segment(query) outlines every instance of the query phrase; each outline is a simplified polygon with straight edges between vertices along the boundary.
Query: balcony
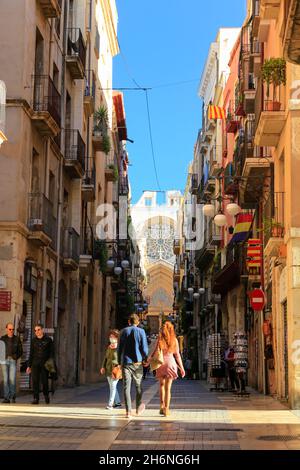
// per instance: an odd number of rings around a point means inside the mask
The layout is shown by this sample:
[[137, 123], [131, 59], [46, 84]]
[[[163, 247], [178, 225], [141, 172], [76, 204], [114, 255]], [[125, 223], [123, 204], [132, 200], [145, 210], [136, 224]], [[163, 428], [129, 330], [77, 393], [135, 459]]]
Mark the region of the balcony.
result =
[[227, 195], [234, 195], [237, 193], [238, 189], [238, 184], [234, 178], [235, 174], [234, 167], [233, 163], [228, 163], [226, 167], [225, 166], [224, 177], [224, 193]]
[[260, 0], [253, 0], [253, 8], [252, 6], [253, 12], [252, 33], [254, 37], [257, 37], [258, 35], [259, 26], [260, 22]]
[[86, 48], [80, 28], [67, 28], [67, 45], [66, 64], [72, 78], [73, 79], [83, 79], [85, 76], [86, 50]]
[[82, 227], [81, 230], [80, 252], [79, 263], [79, 268], [83, 276], [84, 275], [88, 275], [93, 265], [93, 254], [94, 238], [92, 230], [89, 225], [86, 227]]
[[256, 41], [253, 41], [251, 45], [251, 49], [249, 67], [249, 72], [254, 74], [254, 78], [255, 77], [259, 76], [261, 70], [262, 62], [262, 49], [261, 44], [260, 42], [255, 40]]
[[97, 131], [93, 131], [92, 138], [92, 143], [95, 151], [104, 151], [103, 140], [103, 136], [101, 132]]
[[190, 188], [191, 194], [196, 195], [197, 195], [198, 191], [198, 174], [192, 174], [191, 179], [191, 186]]
[[95, 170], [94, 168], [91, 170], [86, 170], [82, 181], [82, 199], [86, 202], [90, 202], [94, 201], [95, 197]]
[[260, 0], [260, 14], [261, 20], [263, 20], [278, 19], [280, 8], [280, 1], [282, 0]]
[[27, 238], [39, 246], [47, 246], [51, 245], [55, 249], [56, 241], [56, 231], [57, 227], [56, 223], [56, 219], [53, 214], [53, 204], [48, 200], [44, 194], [40, 193], [30, 193], [28, 202], [29, 210], [28, 222], [27, 225], [31, 232]]
[[264, 212], [263, 224], [264, 240], [264, 244], [265, 248], [264, 251], [265, 255], [271, 257], [278, 256], [280, 247], [284, 241], [285, 228], [284, 223], [284, 209], [285, 205], [284, 203], [285, 193], [281, 192], [276, 192], [274, 193], [270, 193], [263, 210]]
[[40, 133], [41, 135], [54, 137], [59, 133], [61, 124], [61, 97], [50, 77], [46, 75], [35, 75], [32, 77], [33, 83], [33, 94], [31, 120]]
[[300, 38], [299, 34], [300, 14], [300, 5], [299, 1], [295, 0], [290, 0], [289, 8], [286, 14], [286, 24], [284, 38], [283, 42], [284, 52], [284, 56], [287, 60], [292, 62], [296, 64], [300, 64]]
[[71, 178], [80, 178], [84, 175], [85, 163], [85, 144], [78, 130], [66, 129], [65, 132], [65, 156], [64, 165], [67, 172]]
[[204, 231], [204, 236], [203, 247], [195, 252], [195, 262], [196, 266], [200, 269], [205, 269], [209, 266], [213, 259], [215, 254], [215, 247], [211, 244], [209, 239], [210, 237], [210, 231], [208, 227], [206, 227]]
[[264, 105], [264, 110], [261, 112], [255, 135], [255, 145], [262, 147], [275, 147], [278, 145], [282, 131], [284, 127], [286, 120], [285, 112], [282, 108], [282, 104], [280, 102], [268, 100], [265, 100]]
[[174, 240], [173, 245], [173, 253], [176, 255], [180, 255], [181, 248], [181, 244], [180, 240]]
[[243, 208], [252, 208], [254, 203], [256, 205], [262, 194], [265, 182], [265, 178], [269, 172], [270, 166], [270, 155], [266, 154], [263, 148], [255, 147], [255, 148], [252, 154], [246, 152], [242, 164], [242, 179], [243, 183], [240, 187], [240, 202]]
[[175, 265], [174, 267], [173, 278], [174, 282], [180, 282], [180, 268]]
[[87, 116], [91, 116], [94, 112], [95, 108], [96, 84], [94, 72], [93, 70], [87, 70], [85, 74], [85, 80], [84, 101], [84, 109]]
[[213, 220], [210, 220], [209, 222], [208, 241], [209, 245], [219, 247], [221, 243], [223, 238], [222, 235], [222, 229], [214, 224]]
[[74, 228], [62, 228], [62, 245], [61, 249], [63, 268], [67, 270], [73, 271], [78, 269], [79, 265], [80, 257], [80, 237]]
[[111, 182], [117, 182], [119, 178], [118, 171], [118, 169], [115, 163], [114, 157], [111, 155], [106, 155], [106, 159], [105, 176], [106, 181]]
[[235, 120], [233, 116], [229, 115], [226, 120], [226, 131], [227, 133], [231, 133], [235, 134], [237, 132], [239, 125], [239, 121]]
[[243, 259], [242, 254], [243, 246], [235, 245], [228, 245], [226, 253], [226, 263], [224, 267], [215, 272], [212, 282], [212, 292], [215, 294], [220, 294], [224, 295], [230, 290], [240, 283], [242, 271], [242, 261]]
[[119, 195], [122, 196], [127, 196], [129, 193], [129, 188], [128, 177], [126, 176], [121, 176], [119, 179]]
[[62, 0], [38, 0], [39, 3], [45, 17], [48, 18], [55, 18], [60, 17], [62, 8]]
[[256, 90], [253, 82], [250, 78], [247, 84], [247, 88], [244, 91], [244, 107], [246, 114], [254, 114], [255, 110], [255, 104]]

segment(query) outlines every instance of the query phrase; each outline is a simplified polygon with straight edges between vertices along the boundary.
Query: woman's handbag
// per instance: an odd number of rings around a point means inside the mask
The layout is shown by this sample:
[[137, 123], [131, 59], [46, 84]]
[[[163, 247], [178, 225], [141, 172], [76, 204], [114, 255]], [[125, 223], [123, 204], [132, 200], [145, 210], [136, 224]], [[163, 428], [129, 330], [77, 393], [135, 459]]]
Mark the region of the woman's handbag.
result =
[[163, 352], [162, 351], [158, 345], [151, 358], [150, 363], [150, 367], [151, 371], [153, 371], [159, 368], [164, 362]]
[[117, 366], [114, 366], [112, 370], [112, 379], [117, 380], [123, 379], [122, 378], [122, 371], [121, 367]]

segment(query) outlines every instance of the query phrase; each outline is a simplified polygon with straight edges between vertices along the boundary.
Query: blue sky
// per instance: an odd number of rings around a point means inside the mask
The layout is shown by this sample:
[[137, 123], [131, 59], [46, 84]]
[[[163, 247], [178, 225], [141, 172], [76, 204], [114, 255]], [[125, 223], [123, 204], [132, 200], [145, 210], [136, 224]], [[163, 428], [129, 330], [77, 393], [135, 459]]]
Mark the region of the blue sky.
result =
[[[246, 0], [117, 0], [119, 18], [118, 35], [122, 53], [114, 59], [114, 87], [135, 87], [131, 77], [142, 87], [156, 87], [148, 92], [154, 148], [159, 182], [162, 190], [173, 189], [184, 190], [188, 164], [193, 158], [193, 148], [201, 122], [201, 102], [197, 95], [198, 85], [210, 43], [215, 40], [219, 27], [236, 27], [242, 24], [246, 11]], [[145, 92], [141, 91], [124, 91], [127, 126], [129, 138], [134, 140], [134, 144], [128, 143], [127, 147], [131, 165], [129, 171], [132, 193], [132, 202], [136, 203], [144, 190], [158, 190], [152, 157], [148, 126]], [[159, 87], [160, 85], [191, 80], [194, 82], [168, 87]]]

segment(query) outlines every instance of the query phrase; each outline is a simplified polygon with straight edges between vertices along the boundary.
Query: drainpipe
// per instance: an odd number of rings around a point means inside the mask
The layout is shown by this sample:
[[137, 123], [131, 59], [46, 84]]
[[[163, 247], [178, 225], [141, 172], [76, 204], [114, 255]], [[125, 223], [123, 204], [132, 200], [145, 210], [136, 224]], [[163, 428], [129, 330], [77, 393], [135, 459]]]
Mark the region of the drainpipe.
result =
[[[54, 328], [57, 328], [58, 314], [59, 283], [60, 267], [60, 255], [62, 215], [63, 195], [63, 169], [64, 161], [62, 156], [60, 161], [59, 170], [59, 185], [58, 192], [57, 231], [57, 248], [56, 252], [57, 258], [56, 266], [55, 283], [54, 310], [53, 324]], [[62, 70], [61, 68], [61, 127], [63, 131], [65, 121], [65, 66], [66, 68], [65, 59], [65, 55], [67, 40], [68, 10], [69, 12], [69, 0], [66, 0], [64, 4], [65, 5], [64, 10], [63, 35]], [[64, 131], [62, 134], [61, 146], [65, 139]]]
[[[90, 0], [89, 19], [89, 29], [90, 33], [88, 47], [88, 79], [89, 81], [88, 86], [90, 86], [91, 72], [91, 41], [92, 21], [92, 10], [93, 6], [92, 4], [92, 0]], [[87, 140], [86, 138], [87, 143], [86, 147], [87, 151], [87, 155], [86, 170], [87, 172], [89, 169], [89, 158], [90, 138], [90, 115], [87, 120]]]
[[[42, 283], [42, 289], [40, 303], [40, 319], [41, 323], [45, 326], [46, 320], [46, 290], [47, 286], [46, 271], [46, 262], [47, 250], [44, 246], [42, 257], [42, 270], [43, 274]], [[49, 170], [50, 141], [51, 139], [47, 138], [44, 142], [44, 153], [46, 157], [46, 161], [44, 177], [44, 194], [49, 196], [49, 182], [48, 178]], [[53, 29], [54, 22], [53, 18], [50, 22], [50, 42], [49, 46], [48, 69], [48, 76], [50, 76], [51, 65], [52, 57], [53, 42], [54, 28]]]

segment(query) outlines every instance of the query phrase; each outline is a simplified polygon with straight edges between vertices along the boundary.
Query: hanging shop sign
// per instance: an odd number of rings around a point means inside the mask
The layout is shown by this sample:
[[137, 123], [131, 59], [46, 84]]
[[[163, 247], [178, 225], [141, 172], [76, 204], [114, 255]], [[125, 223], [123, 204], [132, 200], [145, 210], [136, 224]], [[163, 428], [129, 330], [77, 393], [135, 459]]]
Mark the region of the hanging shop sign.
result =
[[11, 291], [0, 291], [0, 311], [11, 311], [11, 299], [12, 295]]
[[249, 292], [249, 294], [250, 302], [251, 306], [254, 311], [261, 311], [265, 306], [266, 300], [264, 291], [261, 289], [255, 289]]
[[0, 287], [1, 289], [5, 289], [7, 284], [6, 281], [6, 277], [2, 275], [0, 275]]

